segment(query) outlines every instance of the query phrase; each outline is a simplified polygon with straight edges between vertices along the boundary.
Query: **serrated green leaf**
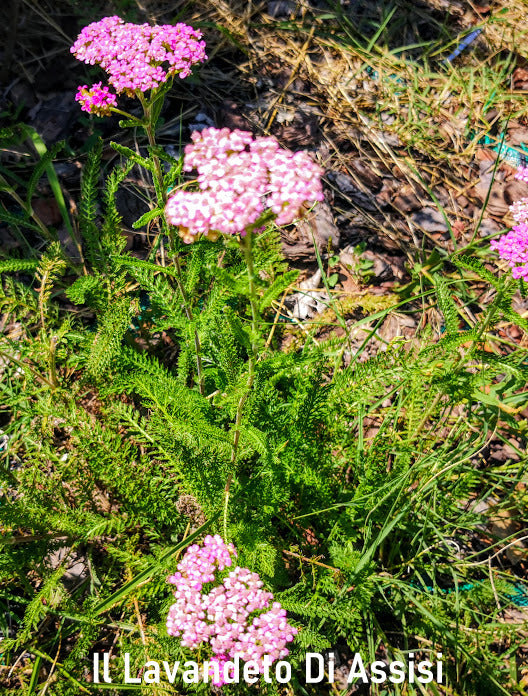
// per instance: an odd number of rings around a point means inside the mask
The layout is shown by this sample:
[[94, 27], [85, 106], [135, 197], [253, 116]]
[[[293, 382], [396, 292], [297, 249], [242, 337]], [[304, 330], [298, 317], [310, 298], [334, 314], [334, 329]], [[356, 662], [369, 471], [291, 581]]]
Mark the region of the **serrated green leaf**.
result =
[[144, 125], [142, 121], [138, 120], [136, 120], [124, 119], [119, 121], [119, 126], [122, 128], [127, 128], [140, 127]]
[[111, 140], [110, 146], [117, 152], [127, 159], [128, 159], [145, 168], [149, 171], [153, 172], [153, 166], [152, 162], [138, 154], [130, 148], [115, 142]]
[[137, 220], [132, 224], [133, 229], [138, 229], [142, 227], [163, 214], [163, 209], [158, 207], [145, 213]]
[[14, 272], [33, 271], [39, 266], [39, 262], [35, 260], [9, 259], [10, 260], [0, 261], [0, 273], [10, 272]]

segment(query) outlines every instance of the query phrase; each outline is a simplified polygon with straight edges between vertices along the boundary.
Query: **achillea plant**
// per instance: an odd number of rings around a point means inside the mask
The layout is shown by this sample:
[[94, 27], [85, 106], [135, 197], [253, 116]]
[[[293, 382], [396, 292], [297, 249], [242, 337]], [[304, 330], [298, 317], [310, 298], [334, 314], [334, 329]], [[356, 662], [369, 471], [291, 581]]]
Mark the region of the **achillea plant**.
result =
[[[124, 123], [145, 129], [149, 142], [146, 155], [113, 142], [123, 161], [101, 185], [101, 142], [85, 160], [78, 208], [79, 260], [74, 264], [58, 241], [40, 253], [48, 229], [31, 221], [31, 201], [39, 179], [59, 150], [51, 149], [34, 170], [24, 199], [12, 196], [25, 214], [29, 258], [12, 257], [0, 262], [1, 324], [17, 330], [0, 338], [0, 425], [9, 438], [0, 442], [0, 622], [6, 694], [33, 693], [67, 696], [106, 688], [86, 681], [93, 652], [129, 654], [133, 673], [145, 674], [145, 656], [174, 663], [190, 658], [212, 663], [220, 686], [225, 664], [238, 655], [260, 667], [290, 653], [291, 687], [260, 678], [258, 694], [335, 694], [335, 684], [306, 682], [302, 665], [307, 651], [369, 654], [387, 661], [411, 651], [443, 651], [447, 683], [426, 692], [464, 695], [521, 692], [509, 663], [516, 649], [512, 625], [498, 621], [518, 582], [501, 555], [516, 539], [493, 542], [479, 532], [503, 509], [520, 520], [525, 506], [526, 432], [521, 413], [526, 406], [527, 350], [497, 333], [507, 321], [528, 332], [528, 322], [513, 309], [512, 298], [519, 284], [507, 274], [496, 275], [472, 256], [455, 254], [453, 261], [470, 280], [428, 269], [422, 293], [390, 305], [360, 295], [356, 318], [342, 310], [346, 335], [320, 336], [316, 322], [296, 345], [284, 348], [293, 325], [285, 320], [283, 297], [298, 279], [282, 259], [277, 225], [287, 224], [322, 197], [319, 167], [305, 154], [282, 150], [274, 138], [258, 138], [247, 132], [210, 129], [195, 135], [183, 158], [172, 158], [156, 144], [155, 132], [166, 89], [205, 57], [198, 32], [131, 25], [110, 17], [85, 29], [75, 48], [79, 56], [106, 69], [110, 82], [81, 87], [76, 101], [93, 114], [117, 113], [115, 92], [134, 94], [145, 113]], [[150, 226], [142, 258], [127, 252], [115, 194], [133, 165], [151, 174], [155, 199], [133, 227]], [[426, 319], [437, 305], [444, 330], [418, 327], [411, 343], [399, 337], [363, 362], [367, 344], [354, 343], [354, 330], [369, 322], [369, 344], [375, 340], [376, 327], [404, 307]], [[206, 693], [210, 687], [167, 674], [158, 693]], [[492, 458], [496, 435], [507, 443], [513, 432], [521, 464]], [[493, 290], [483, 294], [486, 311], [460, 313], [476, 301], [472, 283], [475, 274]], [[222, 693], [243, 696], [256, 687], [225, 682]], [[528, 223], [525, 203], [519, 201], [512, 210], [519, 227]], [[198, 187], [185, 184], [181, 171], [198, 171]], [[411, 684], [395, 688], [394, 693], [418, 693]], [[3, 219], [16, 226], [21, 219], [6, 210]], [[113, 662], [111, 690], [120, 689]], [[514, 270], [527, 264], [523, 257], [511, 260]], [[329, 292], [337, 317], [339, 298]], [[185, 553], [174, 575], [175, 556]], [[168, 596], [167, 575], [176, 597]]]

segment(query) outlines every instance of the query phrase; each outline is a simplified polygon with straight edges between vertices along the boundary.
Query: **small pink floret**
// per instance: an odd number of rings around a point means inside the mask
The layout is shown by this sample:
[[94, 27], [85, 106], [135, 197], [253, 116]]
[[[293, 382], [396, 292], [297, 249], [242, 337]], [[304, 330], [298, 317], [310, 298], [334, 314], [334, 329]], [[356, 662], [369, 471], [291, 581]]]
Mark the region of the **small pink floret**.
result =
[[521, 223], [528, 222], [528, 198], [525, 197], [521, 199], [514, 202], [509, 208], [512, 215], [516, 222]]
[[515, 178], [521, 181], [528, 182], [528, 167], [526, 166], [520, 166], [515, 174]]
[[87, 112], [100, 116], [108, 116], [111, 112], [111, 107], [117, 107], [116, 95], [110, 92], [108, 87], [99, 82], [93, 85], [89, 88], [87, 85], [79, 86], [77, 92], [75, 99], [81, 104], [81, 109]]

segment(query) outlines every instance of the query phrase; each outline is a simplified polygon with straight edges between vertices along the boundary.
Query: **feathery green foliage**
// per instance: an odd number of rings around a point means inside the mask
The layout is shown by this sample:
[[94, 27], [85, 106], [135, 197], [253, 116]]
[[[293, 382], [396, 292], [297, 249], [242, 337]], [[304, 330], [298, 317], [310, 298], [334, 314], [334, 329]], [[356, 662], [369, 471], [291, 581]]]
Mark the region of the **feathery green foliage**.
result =
[[[431, 271], [432, 289], [425, 294], [441, 315], [437, 323], [418, 330], [412, 342], [399, 337], [368, 356], [345, 335], [313, 341], [317, 327], [311, 327], [304, 345], [286, 350], [284, 340], [292, 328], [276, 312], [277, 301], [299, 278], [282, 259], [279, 232], [271, 226], [252, 240], [253, 277], [248, 273], [246, 247], [234, 240], [183, 245], [164, 220], [159, 195], [134, 226], [157, 225], [156, 241], [145, 259], [126, 251], [116, 195], [132, 166], [142, 166], [156, 177], [156, 158], [169, 164], [163, 183], [178, 181], [182, 164], [151, 145], [148, 159], [121, 145], [112, 145], [128, 161], [107, 174], [101, 190], [101, 142], [87, 155], [78, 210], [83, 255], [80, 266], [70, 263], [58, 242], [28, 259], [3, 259], [0, 310], [11, 332], [0, 339], [0, 497], [2, 610], [10, 620], [0, 624], [5, 664], [15, 669], [20, 653], [27, 655], [16, 685], [8, 683], [5, 694], [46, 692], [58, 696], [104, 691], [85, 681], [93, 651], [129, 652], [135, 675], [149, 657], [162, 661], [195, 659], [197, 654], [166, 635], [164, 622], [173, 598], [165, 581], [186, 546], [207, 532], [225, 534], [238, 547], [240, 564], [258, 572], [301, 631], [292, 646], [293, 693], [331, 694], [331, 686], [306, 684], [301, 672], [305, 651], [335, 651], [348, 661], [353, 652], [399, 660], [406, 653], [443, 652], [450, 694], [498, 694], [517, 687], [520, 677], [506, 673], [505, 659], [519, 647], [511, 627], [499, 617], [516, 582], [515, 568], [495, 561], [525, 551], [518, 540], [526, 476], [526, 428], [519, 414], [526, 408], [527, 350], [517, 344], [498, 350], [500, 322], [507, 320], [526, 330], [526, 320], [512, 307], [518, 284], [495, 276], [487, 267], [465, 256], [455, 257], [456, 279]], [[462, 313], [476, 273], [489, 292], [483, 312]], [[518, 455], [502, 461], [490, 455], [497, 437], [508, 442], [516, 434]], [[161, 683], [156, 693], [208, 693], [208, 686]], [[505, 542], [493, 537], [494, 518], [508, 515], [514, 530]], [[339, 302], [332, 302], [338, 325], [351, 333], [355, 321], [338, 315]], [[355, 323], [376, 325], [394, 310], [382, 310]], [[250, 693], [249, 685], [225, 686], [226, 695]], [[262, 694], [282, 694], [278, 683], [260, 685]], [[417, 686], [394, 687], [394, 694], [418, 694]], [[409, 297], [407, 309], [416, 310], [418, 299]], [[349, 353], [345, 367], [335, 358]]]

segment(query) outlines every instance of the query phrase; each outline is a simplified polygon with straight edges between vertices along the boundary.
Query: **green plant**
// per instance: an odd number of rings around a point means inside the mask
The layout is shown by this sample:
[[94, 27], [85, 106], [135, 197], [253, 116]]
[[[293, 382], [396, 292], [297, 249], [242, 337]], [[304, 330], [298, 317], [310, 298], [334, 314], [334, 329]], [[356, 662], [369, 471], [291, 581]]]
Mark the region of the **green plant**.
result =
[[[3, 259], [0, 309], [10, 330], [0, 339], [0, 420], [5, 437], [0, 452], [2, 657], [11, 674], [5, 678], [5, 693], [70, 695], [107, 692], [107, 685], [89, 683], [93, 652], [129, 655], [133, 675], [149, 660], [184, 661], [197, 655], [166, 634], [164, 623], [172, 599], [165, 581], [183, 550], [206, 532], [218, 532], [238, 546], [240, 563], [258, 572], [301, 630], [292, 648], [293, 694], [335, 693], [337, 686], [306, 684], [302, 666], [306, 651], [336, 651], [345, 663], [357, 650], [370, 660], [443, 652], [449, 694], [520, 693], [521, 673], [511, 666], [521, 641], [501, 614], [518, 582], [514, 567], [498, 564], [509, 545], [519, 549], [526, 472], [525, 437], [519, 414], [526, 408], [527, 350], [502, 339], [499, 328], [505, 320], [527, 331], [527, 322], [512, 306], [518, 285], [467, 254], [419, 267], [428, 284], [389, 307], [347, 318], [330, 292], [330, 305], [342, 334], [317, 341], [312, 331], [294, 351], [282, 349], [288, 328], [273, 305], [298, 279], [282, 258], [279, 231], [268, 218], [261, 233], [185, 245], [163, 215], [168, 186], [183, 186], [182, 162], [167, 155], [155, 140], [159, 105], [144, 100], [144, 117], [132, 123], [144, 129], [149, 144], [145, 156], [117, 142], [111, 145], [123, 160], [102, 178], [100, 142], [91, 150], [84, 165], [76, 226], [82, 239], [81, 263], [73, 263], [53, 238], [43, 250]], [[151, 207], [133, 226], [154, 228], [154, 240], [141, 259], [127, 251], [115, 195], [133, 166], [142, 167], [152, 178]], [[366, 360], [366, 346], [386, 318], [403, 309], [437, 315], [437, 326], [424, 320], [414, 340], [394, 339]], [[28, 204], [33, 184], [52, 162], [49, 154], [38, 163], [24, 198], [18, 194], [20, 228], [48, 239]], [[151, 687], [121, 684], [117, 665], [109, 689], [169, 693], [208, 693], [208, 686], [163, 682]], [[493, 441], [509, 441], [514, 433], [519, 439], [515, 457], [496, 462], [488, 452]], [[492, 516], [509, 513], [513, 530], [504, 539], [489, 530]], [[369, 325], [368, 336], [358, 350], [352, 342], [353, 330]], [[394, 685], [394, 694], [425, 693], [423, 685]], [[465, 312], [477, 290], [487, 298], [476, 312]], [[280, 694], [282, 686], [262, 683], [262, 694]], [[225, 693], [244, 694], [250, 686], [226, 686]], [[384, 687], [371, 686], [371, 693], [382, 695]], [[336, 284], [322, 272], [330, 289]]]

